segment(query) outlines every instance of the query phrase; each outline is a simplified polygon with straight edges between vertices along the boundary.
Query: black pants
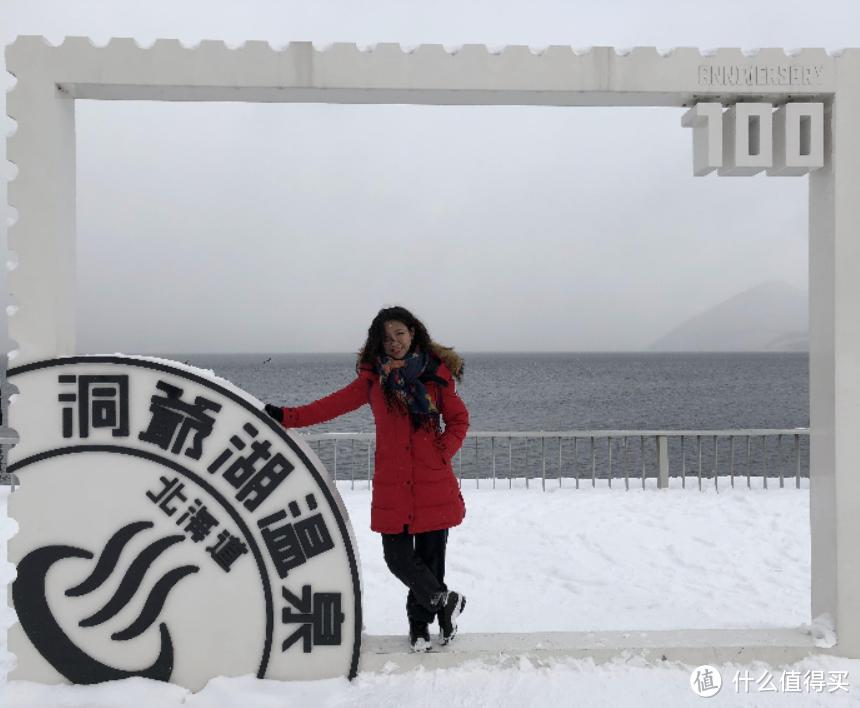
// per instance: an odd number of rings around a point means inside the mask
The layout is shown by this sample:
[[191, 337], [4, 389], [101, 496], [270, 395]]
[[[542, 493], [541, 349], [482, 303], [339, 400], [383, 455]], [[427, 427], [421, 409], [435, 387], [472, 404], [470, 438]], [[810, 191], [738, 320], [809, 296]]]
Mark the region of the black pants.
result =
[[382, 534], [384, 558], [390, 571], [409, 588], [406, 604], [407, 619], [432, 623], [436, 614], [432, 601], [438, 593], [447, 590], [444, 580], [445, 568], [445, 553], [448, 534], [448, 530], [444, 529], [415, 534], [404, 533], [396, 534]]

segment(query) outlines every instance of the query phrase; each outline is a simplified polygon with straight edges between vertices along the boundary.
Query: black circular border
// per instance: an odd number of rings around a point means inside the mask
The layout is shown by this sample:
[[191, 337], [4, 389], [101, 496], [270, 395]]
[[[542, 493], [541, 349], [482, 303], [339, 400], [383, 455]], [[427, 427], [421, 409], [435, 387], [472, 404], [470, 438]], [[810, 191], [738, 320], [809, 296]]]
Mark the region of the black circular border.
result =
[[[232, 391], [211, 380], [180, 368], [175, 368], [163, 363], [132, 357], [94, 355], [63, 357], [38, 361], [12, 368], [7, 371], [7, 379], [11, 380], [14, 376], [41, 369], [72, 364], [113, 364], [132, 366], [160, 371], [189, 380], [212, 389], [243, 407], [260, 421], [264, 421], [289, 447], [311, 473], [333, 512], [347, 552], [352, 578], [355, 603], [354, 642], [348, 677], [351, 681], [357, 675], [360, 652], [362, 621], [361, 588], [355, 552], [343, 517], [325, 478], [287, 433], [285, 429], [269, 416]], [[8, 471], [12, 472], [39, 457], [38, 454], [9, 466]], [[271, 646], [271, 630], [267, 640], [268, 647], [263, 656], [267, 664]], [[137, 448], [123, 448], [119, 446], [91, 446], [103, 449], [113, 447], [123, 451]], [[270, 587], [266, 582], [266, 593], [270, 596]], [[154, 456], [160, 463], [168, 460]], [[87, 446], [77, 446], [78, 450]]]

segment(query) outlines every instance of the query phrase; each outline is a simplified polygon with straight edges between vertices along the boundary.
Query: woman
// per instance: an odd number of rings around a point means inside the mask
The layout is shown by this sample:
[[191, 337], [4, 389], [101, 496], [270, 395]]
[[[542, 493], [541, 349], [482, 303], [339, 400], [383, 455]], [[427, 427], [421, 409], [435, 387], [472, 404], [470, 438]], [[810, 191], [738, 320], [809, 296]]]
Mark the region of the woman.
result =
[[381, 309], [370, 325], [366, 342], [358, 355], [357, 378], [347, 386], [306, 406], [281, 408], [267, 403], [266, 412], [287, 428], [304, 427], [330, 420], [369, 403], [376, 423], [376, 451], [371, 510], [371, 530], [381, 533], [385, 561], [391, 572], [409, 588], [406, 605], [410, 644], [414, 651], [430, 651], [429, 625], [438, 617], [441, 644], [448, 644], [457, 632], [457, 618], [465, 607], [465, 597], [444, 585], [445, 555], [448, 529], [461, 523], [466, 509], [450, 461], [462, 444], [468, 428], [468, 411], [456, 392], [454, 379], [460, 380], [464, 362], [452, 349], [433, 343], [424, 325], [403, 307]]

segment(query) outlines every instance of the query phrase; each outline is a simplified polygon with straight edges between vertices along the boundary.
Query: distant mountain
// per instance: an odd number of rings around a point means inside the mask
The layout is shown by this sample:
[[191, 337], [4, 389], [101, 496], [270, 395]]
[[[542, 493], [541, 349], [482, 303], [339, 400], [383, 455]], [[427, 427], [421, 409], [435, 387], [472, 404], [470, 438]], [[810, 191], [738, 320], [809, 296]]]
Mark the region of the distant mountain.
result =
[[781, 282], [767, 282], [740, 293], [717, 305], [685, 321], [655, 341], [649, 348], [654, 351], [808, 351], [808, 296], [803, 291]]

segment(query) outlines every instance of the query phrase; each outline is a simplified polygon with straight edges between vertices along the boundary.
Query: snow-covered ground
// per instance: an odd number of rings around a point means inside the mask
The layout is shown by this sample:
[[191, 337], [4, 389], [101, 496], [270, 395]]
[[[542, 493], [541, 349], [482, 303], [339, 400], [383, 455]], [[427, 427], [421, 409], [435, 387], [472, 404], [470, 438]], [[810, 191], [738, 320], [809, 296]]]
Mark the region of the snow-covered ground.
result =
[[[531, 488], [474, 488], [474, 482], [465, 482], [463, 491], [468, 509], [466, 521], [450, 534], [447, 570], [448, 585], [467, 594], [469, 606], [460, 621], [461, 632], [517, 632], [563, 630], [786, 627], [808, 624], [810, 596], [809, 498], [807, 489], [729, 489], [643, 490], [631, 483], [631, 488], [557, 488], [555, 481], [542, 493], [539, 483]], [[90, 687], [51, 687], [12, 681], [3, 686], [2, 706], [214, 706], [313, 706], [604, 705], [608, 706], [699, 705], [703, 699], [691, 692], [689, 665], [650, 666], [634, 656], [601, 665], [570, 659], [542, 663], [525, 659], [503, 665], [474, 662], [448, 669], [380, 672], [360, 674], [351, 684], [344, 679], [298, 683], [259, 681], [249, 677], [217, 678], [198, 694], [141, 679]], [[711, 701], [715, 705], [835, 705], [859, 703], [860, 661], [818, 655], [789, 667], [720, 664], [724, 687]], [[365, 630], [369, 634], [403, 634], [405, 630], [404, 590], [385, 569], [378, 535], [369, 532], [369, 491], [361, 484], [339, 483], [358, 539], [364, 587]], [[785, 670], [824, 678], [820, 691], [784, 688], [779, 682]], [[731, 679], [745, 669], [754, 678], [747, 693], [738, 693]], [[0, 538], [7, 537], [15, 526], [0, 512]], [[847, 672], [848, 692], [838, 687], [837, 672]], [[763, 679], [770, 671], [773, 685]]]
[[[463, 482], [468, 514], [463, 524], [450, 532], [446, 576], [449, 587], [465, 592], [469, 609], [463, 620], [463, 631], [502, 632], [695, 628], [781, 627], [809, 623], [810, 587], [809, 501], [808, 490], [712, 490], [643, 490], [632, 482], [629, 492], [616, 480], [611, 488], [558, 489], [556, 481], [547, 482], [547, 492], [540, 491], [540, 480], [532, 480], [530, 489], [507, 490], [504, 481], [493, 491], [485, 479], [477, 490], [474, 481]], [[368, 532], [370, 491], [341, 486], [357, 535], [365, 585], [365, 625], [369, 634], [395, 634], [405, 632], [404, 590], [387, 574], [378, 535]]]

